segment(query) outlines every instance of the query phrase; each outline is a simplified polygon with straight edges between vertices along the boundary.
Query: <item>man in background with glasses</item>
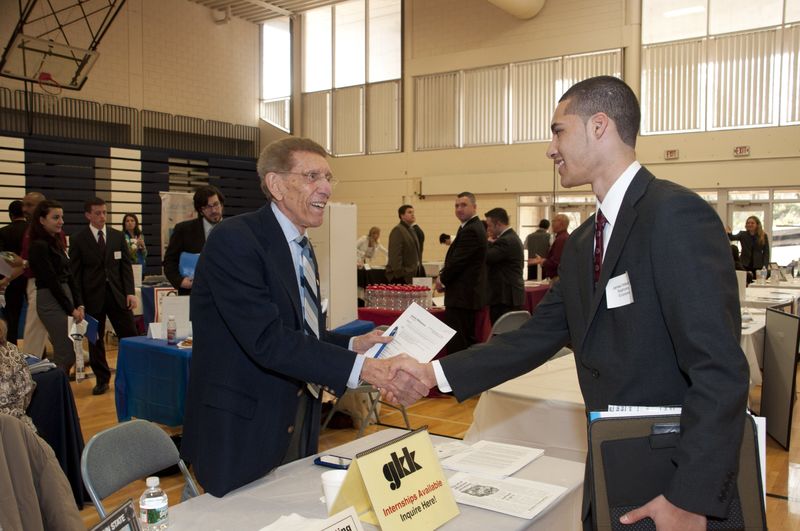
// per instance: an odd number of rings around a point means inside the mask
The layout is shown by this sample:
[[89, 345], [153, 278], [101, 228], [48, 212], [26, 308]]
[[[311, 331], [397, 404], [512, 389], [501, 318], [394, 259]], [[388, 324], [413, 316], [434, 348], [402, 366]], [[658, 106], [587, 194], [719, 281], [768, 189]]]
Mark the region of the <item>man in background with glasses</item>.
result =
[[196, 189], [193, 199], [195, 209], [199, 215], [196, 219], [180, 222], [175, 226], [163, 259], [164, 274], [172, 285], [178, 290], [180, 295], [187, 295], [191, 293], [193, 278], [182, 274], [180, 270], [180, 258], [182, 253], [198, 254], [202, 252], [207, 238], [214, 226], [222, 220], [225, 200], [224, 196], [215, 186], [207, 185]]

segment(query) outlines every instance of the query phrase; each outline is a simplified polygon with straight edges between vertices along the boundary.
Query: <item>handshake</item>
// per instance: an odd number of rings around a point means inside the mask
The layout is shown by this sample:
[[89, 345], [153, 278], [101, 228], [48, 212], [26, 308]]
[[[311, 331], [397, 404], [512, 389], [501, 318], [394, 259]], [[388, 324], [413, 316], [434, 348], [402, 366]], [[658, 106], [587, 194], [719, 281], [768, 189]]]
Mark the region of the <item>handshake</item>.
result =
[[[428, 363], [421, 363], [405, 354], [385, 359], [366, 358], [361, 373], [361, 379], [373, 385], [380, 391], [383, 398], [387, 401], [409, 406], [428, 394], [429, 390], [437, 385], [435, 374], [432, 365]], [[387, 343], [391, 341], [392, 337], [384, 336], [378, 331], [374, 331], [367, 334], [354, 338], [353, 350], [361, 355], [376, 343]]]
[[405, 354], [386, 359], [379, 359], [367, 358], [362, 369], [361, 378], [375, 386], [381, 393], [383, 399], [393, 403], [399, 403], [405, 406], [410, 406], [428, 394], [429, 390], [437, 385], [433, 367], [430, 363], [421, 363]]

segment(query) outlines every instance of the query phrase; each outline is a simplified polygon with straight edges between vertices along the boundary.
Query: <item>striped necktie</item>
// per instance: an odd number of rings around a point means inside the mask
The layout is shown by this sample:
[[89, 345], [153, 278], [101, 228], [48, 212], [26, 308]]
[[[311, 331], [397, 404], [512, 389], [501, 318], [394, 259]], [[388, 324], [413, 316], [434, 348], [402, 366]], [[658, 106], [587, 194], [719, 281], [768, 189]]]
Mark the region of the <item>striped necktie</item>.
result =
[[[302, 302], [303, 310], [304, 330], [307, 335], [312, 335], [316, 338], [319, 338], [319, 304], [318, 291], [316, 279], [316, 268], [311, 256], [311, 246], [308, 238], [304, 236], [300, 236], [295, 241], [300, 245], [301, 249], [300, 277], [302, 290]], [[320, 386], [316, 384], [308, 383], [307, 386], [314, 398], [318, 398], [320, 390]]]

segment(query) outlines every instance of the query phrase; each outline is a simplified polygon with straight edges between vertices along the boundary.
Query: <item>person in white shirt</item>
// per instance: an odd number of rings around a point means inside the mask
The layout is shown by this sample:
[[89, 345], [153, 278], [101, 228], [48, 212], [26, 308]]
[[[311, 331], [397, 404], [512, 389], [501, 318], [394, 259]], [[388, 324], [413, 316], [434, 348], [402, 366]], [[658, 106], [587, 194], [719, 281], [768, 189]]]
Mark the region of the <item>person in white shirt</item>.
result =
[[379, 241], [381, 231], [379, 227], [374, 226], [369, 229], [368, 235], [363, 236], [357, 240], [356, 246], [357, 258], [359, 267], [361, 267], [365, 264], [369, 264], [375, 257], [375, 252], [378, 251], [382, 252], [386, 256], [388, 256], [388, 251]]

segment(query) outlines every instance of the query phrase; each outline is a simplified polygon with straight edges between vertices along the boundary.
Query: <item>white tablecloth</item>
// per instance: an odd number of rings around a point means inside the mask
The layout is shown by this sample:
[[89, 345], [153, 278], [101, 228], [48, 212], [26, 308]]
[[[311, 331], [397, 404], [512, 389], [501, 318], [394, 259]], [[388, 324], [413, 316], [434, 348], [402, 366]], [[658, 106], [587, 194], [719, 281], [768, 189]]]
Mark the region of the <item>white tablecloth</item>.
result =
[[587, 449], [586, 416], [584, 402], [580, 391], [575, 365], [574, 356], [570, 354], [550, 361], [537, 369], [500, 385], [483, 393], [475, 410], [473, 422], [463, 440], [470, 442], [485, 440], [543, 448], [550, 455], [584, 461]]
[[770, 281], [767, 283], [762, 285], [754, 282], [749, 285], [748, 288], [762, 289], [766, 289], [783, 291], [788, 290], [800, 290], [800, 281], [796, 282], [792, 280], [783, 281], [776, 283]]
[[[285, 515], [295, 512], [307, 518], [327, 518], [326, 508], [322, 498], [320, 475], [328, 469], [312, 464], [313, 456], [278, 468], [263, 478], [220, 498], [205, 494], [169, 508], [170, 531], [233, 530], [241, 531], [258, 530]], [[493, 531], [530, 529], [541, 530], [581, 530], [580, 520], [584, 463], [559, 459], [544, 455], [516, 473], [514, 477], [551, 483], [567, 487], [568, 491], [543, 513], [532, 521], [459, 504], [460, 515], [440, 528], [446, 531], [463, 531], [467, 529], [489, 529]], [[404, 430], [391, 429], [378, 432], [325, 452], [350, 457], [361, 451], [403, 434]], [[451, 440], [446, 438], [433, 436], [434, 444]], [[364, 524], [365, 530], [376, 530], [374, 526]]]
[[[763, 358], [765, 331], [766, 309], [750, 308], [743, 316], [741, 339], [740, 343], [743, 351], [747, 359], [750, 370], [750, 379], [751, 385], [761, 385], [762, 381], [761, 369], [763, 366]], [[748, 314], [752, 320], [747, 320]]]
[[796, 306], [796, 302], [800, 297], [800, 291], [796, 290], [785, 290], [778, 288], [766, 289], [762, 286], [754, 288], [752, 285], [746, 289], [746, 298], [742, 305], [750, 308], [785, 307], [792, 312]]

